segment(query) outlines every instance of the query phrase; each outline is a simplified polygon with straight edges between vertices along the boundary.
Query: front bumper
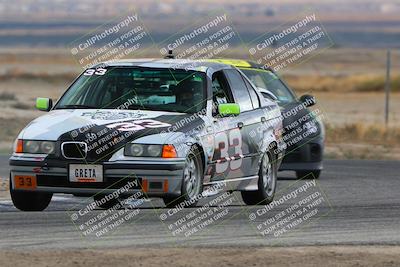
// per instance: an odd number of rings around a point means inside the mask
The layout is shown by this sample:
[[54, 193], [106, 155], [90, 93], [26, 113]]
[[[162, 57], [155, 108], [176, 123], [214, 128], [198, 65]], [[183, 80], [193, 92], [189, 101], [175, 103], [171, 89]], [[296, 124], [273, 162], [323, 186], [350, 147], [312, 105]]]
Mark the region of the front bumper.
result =
[[323, 168], [322, 159], [323, 161], [324, 141], [322, 137], [306, 140], [301, 144], [296, 146], [290, 147], [286, 149], [286, 152], [279, 170], [281, 171], [286, 170], [322, 170]]
[[85, 162], [80, 161], [51, 160], [19, 157], [13, 155], [10, 159], [10, 174], [13, 180], [16, 175], [27, 175], [36, 177], [37, 185], [35, 189], [17, 189], [20, 190], [33, 190], [43, 192], [78, 194], [95, 194], [102, 193], [106, 194], [114, 192], [128, 183], [135, 184], [125, 194], [130, 195], [140, 191], [149, 197], [156, 196], [179, 196], [181, 192], [182, 179], [185, 162], [185, 158], [169, 159], [162, 159], [119, 161], [95, 163], [103, 165], [103, 182], [69, 182], [69, 164], [85, 164]]

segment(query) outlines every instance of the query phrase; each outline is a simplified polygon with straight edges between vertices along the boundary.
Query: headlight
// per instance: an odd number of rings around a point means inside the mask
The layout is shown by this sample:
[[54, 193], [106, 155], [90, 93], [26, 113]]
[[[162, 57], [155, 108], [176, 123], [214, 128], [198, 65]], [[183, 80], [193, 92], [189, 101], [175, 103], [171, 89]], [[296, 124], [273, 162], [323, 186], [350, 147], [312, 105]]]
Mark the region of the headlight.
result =
[[318, 126], [316, 121], [314, 120], [310, 121], [309, 121], [303, 124], [303, 129], [307, 134], [307, 136], [312, 135], [314, 135], [318, 133]]
[[[125, 147], [124, 151], [124, 155], [128, 156], [139, 157], [176, 157], [176, 153], [175, 148], [171, 145], [161, 145], [149, 144], [151, 145], [145, 144], [127, 144]], [[169, 154], [166, 152], [170, 152]]]
[[43, 153], [48, 154], [52, 154], [55, 150], [55, 144], [54, 142], [46, 141], [42, 141], [40, 145], [40, 149]]
[[38, 141], [25, 141], [24, 143], [24, 147], [23, 152], [28, 153], [38, 153], [40, 148], [40, 142]]
[[130, 156], [134, 156], [138, 157], [139, 156], [143, 156], [144, 149], [143, 145], [139, 144], [129, 144], [125, 149], [125, 154]]
[[17, 143], [22, 143], [22, 150], [17, 148], [16, 150], [15, 148], [15, 152], [20, 153], [41, 154], [54, 154], [55, 150], [55, 142], [49, 141], [45, 141], [25, 140], [18, 140]]
[[162, 146], [158, 145], [149, 145], [147, 148], [148, 155], [152, 157], [159, 157], [161, 154], [162, 150]]

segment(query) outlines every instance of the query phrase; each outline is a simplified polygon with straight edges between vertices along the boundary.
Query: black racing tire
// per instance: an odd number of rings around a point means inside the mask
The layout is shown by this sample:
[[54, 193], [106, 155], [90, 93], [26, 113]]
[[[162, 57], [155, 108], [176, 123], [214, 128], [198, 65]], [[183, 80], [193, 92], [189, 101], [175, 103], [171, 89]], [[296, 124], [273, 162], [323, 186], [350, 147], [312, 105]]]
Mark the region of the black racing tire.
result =
[[[105, 203], [98, 204], [98, 207], [104, 209], [109, 209], [114, 207], [118, 204], [122, 204], [121, 203], [119, 198], [112, 198], [107, 201], [103, 202]], [[94, 201], [98, 202], [102, 201], [103, 198], [106, 198], [104, 197], [108, 195], [106, 194], [98, 194], [93, 196]]]
[[270, 152], [266, 152], [263, 156], [261, 160], [260, 167], [258, 175], [258, 191], [241, 191], [242, 199], [246, 205], [266, 205], [272, 202], [274, 198], [277, 182], [277, 163], [276, 161]]
[[[194, 207], [198, 203], [199, 197], [203, 190], [203, 181], [204, 175], [203, 170], [203, 166], [200, 153], [198, 149], [191, 149], [186, 158], [186, 162], [183, 173], [181, 191], [181, 195], [177, 197], [173, 196], [167, 196], [163, 197], [164, 204], [169, 208], [173, 208], [180, 205], [180, 204], [185, 203], [182, 207]], [[193, 166], [194, 168], [192, 173]]]
[[11, 197], [13, 203], [16, 208], [22, 211], [42, 211], [46, 209], [50, 203], [53, 195], [52, 193], [41, 192], [29, 191], [17, 191], [12, 189], [12, 180], [10, 174], [10, 188], [9, 190]]
[[296, 175], [297, 179], [318, 179], [320, 177], [321, 171], [322, 170], [304, 170], [300, 171], [296, 171]]

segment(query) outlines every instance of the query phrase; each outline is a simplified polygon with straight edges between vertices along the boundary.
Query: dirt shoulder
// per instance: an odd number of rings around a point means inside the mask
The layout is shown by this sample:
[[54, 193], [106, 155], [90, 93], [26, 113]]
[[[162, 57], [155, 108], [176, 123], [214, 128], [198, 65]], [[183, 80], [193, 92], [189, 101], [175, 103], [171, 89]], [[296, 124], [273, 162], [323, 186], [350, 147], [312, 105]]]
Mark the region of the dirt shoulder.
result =
[[3, 190], [0, 190], [0, 200], [5, 199], [10, 199], [10, 195], [8, 189], [7, 191]]
[[9, 183], [7, 179], [0, 177], [0, 199], [9, 199], [10, 195], [9, 194]]
[[296, 247], [240, 248], [164, 248], [157, 249], [149, 248], [133, 248], [90, 250], [77, 251], [73, 250], [35, 251], [0, 251], [0, 266], [8, 267], [29, 266], [33, 267], [38, 266], [155, 266], [217, 266], [221, 267], [226, 266], [337, 266], [400, 266], [400, 246], [313, 246], [311, 247]]

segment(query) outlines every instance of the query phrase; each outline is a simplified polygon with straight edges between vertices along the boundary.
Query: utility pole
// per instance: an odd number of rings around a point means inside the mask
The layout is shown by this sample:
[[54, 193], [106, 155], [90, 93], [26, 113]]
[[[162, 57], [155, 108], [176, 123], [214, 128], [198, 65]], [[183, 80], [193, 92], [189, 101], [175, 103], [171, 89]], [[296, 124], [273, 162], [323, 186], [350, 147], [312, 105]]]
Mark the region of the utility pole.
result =
[[387, 50], [387, 57], [386, 72], [385, 91], [385, 122], [386, 126], [388, 126], [389, 116], [389, 106], [390, 88], [390, 77], [391, 59], [391, 55], [390, 50]]

